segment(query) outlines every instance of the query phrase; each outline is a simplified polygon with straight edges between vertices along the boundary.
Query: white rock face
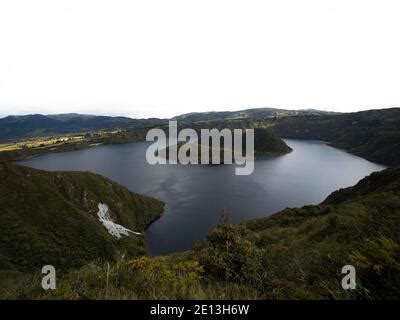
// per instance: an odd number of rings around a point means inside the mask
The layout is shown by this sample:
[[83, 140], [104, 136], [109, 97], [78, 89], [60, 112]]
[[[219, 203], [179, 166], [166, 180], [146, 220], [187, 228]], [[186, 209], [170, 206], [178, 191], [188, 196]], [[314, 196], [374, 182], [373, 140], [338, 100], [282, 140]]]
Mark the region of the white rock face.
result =
[[99, 220], [113, 237], [117, 239], [121, 239], [123, 235], [124, 236], [129, 236], [129, 233], [138, 234], [136, 235], [141, 235], [141, 233], [135, 232], [128, 229], [120, 225], [113, 222], [109, 214], [109, 209], [107, 205], [99, 202], [98, 207], [99, 210], [97, 214], [99, 219]]

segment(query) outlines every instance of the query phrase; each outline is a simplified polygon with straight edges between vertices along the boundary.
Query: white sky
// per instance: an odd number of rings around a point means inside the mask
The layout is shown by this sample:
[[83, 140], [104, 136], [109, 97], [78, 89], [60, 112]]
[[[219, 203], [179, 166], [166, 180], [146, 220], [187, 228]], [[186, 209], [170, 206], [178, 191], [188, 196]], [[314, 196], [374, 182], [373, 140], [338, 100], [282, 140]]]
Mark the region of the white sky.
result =
[[0, 115], [35, 113], [58, 113], [73, 112], [147, 117], [151, 116], [166, 117], [193, 111], [234, 110], [253, 107], [310, 108], [340, 111], [351, 111], [400, 105], [400, 1], [338, 0], [329, 1], [319, 0], [270, 1], [200, 0], [84, 1], [0, 0]]

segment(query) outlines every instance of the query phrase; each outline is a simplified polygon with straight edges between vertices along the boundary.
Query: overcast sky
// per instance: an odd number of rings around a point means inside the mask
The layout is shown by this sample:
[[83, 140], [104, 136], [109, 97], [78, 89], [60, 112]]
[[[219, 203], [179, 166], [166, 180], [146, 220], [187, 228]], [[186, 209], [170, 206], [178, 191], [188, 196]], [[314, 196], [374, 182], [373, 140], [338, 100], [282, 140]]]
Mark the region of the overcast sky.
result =
[[180, 0], [106, 1], [95, 0], [37, 1], [0, 0], [0, 115], [35, 113], [62, 113], [71, 112], [149, 117], [167, 117], [192, 111], [233, 110], [253, 107], [312, 108], [339, 111], [351, 111], [394, 106], [400, 106], [400, 1], [337, 0], [293, 1]]

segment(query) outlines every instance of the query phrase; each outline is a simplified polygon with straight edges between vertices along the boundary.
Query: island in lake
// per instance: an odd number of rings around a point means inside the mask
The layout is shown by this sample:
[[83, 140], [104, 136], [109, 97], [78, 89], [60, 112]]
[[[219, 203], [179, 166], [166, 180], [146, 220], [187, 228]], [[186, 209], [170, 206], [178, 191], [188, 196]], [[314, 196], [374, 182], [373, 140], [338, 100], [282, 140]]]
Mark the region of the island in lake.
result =
[[231, 163], [236, 159], [256, 160], [256, 158], [268, 156], [280, 156], [291, 152], [292, 150], [278, 135], [268, 128], [254, 128], [254, 157], [248, 154], [248, 151], [246, 147], [246, 131], [243, 132], [241, 142], [240, 140], [241, 149], [239, 153], [235, 153], [232, 141], [234, 140], [231, 136], [231, 142], [229, 146], [227, 146], [224, 137], [220, 141], [220, 148], [216, 147], [210, 146], [202, 141], [199, 143], [198, 141], [178, 142], [174, 149], [174, 153], [171, 152], [170, 147], [165, 148], [156, 153], [156, 155], [167, 159], [172, 159], [179, 161], [178, 155], [182, 153], [189, 158], [194, 152], [195, 164], [204, 163], [203, 158], [207, 164], [224, 164], [226, 157], [231, 160], [227, 163]]

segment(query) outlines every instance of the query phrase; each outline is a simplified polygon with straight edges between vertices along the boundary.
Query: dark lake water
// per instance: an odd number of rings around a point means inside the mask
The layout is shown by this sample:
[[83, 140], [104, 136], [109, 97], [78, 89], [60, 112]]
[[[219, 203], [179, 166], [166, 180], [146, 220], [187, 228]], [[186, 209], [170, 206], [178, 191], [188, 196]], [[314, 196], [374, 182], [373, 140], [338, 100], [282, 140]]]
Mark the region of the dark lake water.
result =
[[167, 203], [162, 217], [151, 225], [147, 231], [147, 243], [151, 254], [157, 255], [190, 249], [196, 240], [202, 240], [209, 229], [219, 222], [220, 210], [225, 207], [229, 212], [232, 222], [239, 222], [247, 219], [266, 216], [285, 208], [319, 203], [334, 190], [353, 185], [371, 172], [381, 170], [386, 167], [368, 161], [331, 147], [322, 142], [286, 139], [286, 143], [293, 148], [293, 152], [287, 155], [256, 160], [253, 174], [248, 176], [235, 176], [234, 165], [207, 166], [201, 165], [150, 165], [146, 162], [145, 155], [148, 142], [100, 146], [78, 151], [51, 154], [18, 162], [24, 165], [47, 170], [79, 170], [96, 172], [114, 180], [135, 192], [156, 197]]

